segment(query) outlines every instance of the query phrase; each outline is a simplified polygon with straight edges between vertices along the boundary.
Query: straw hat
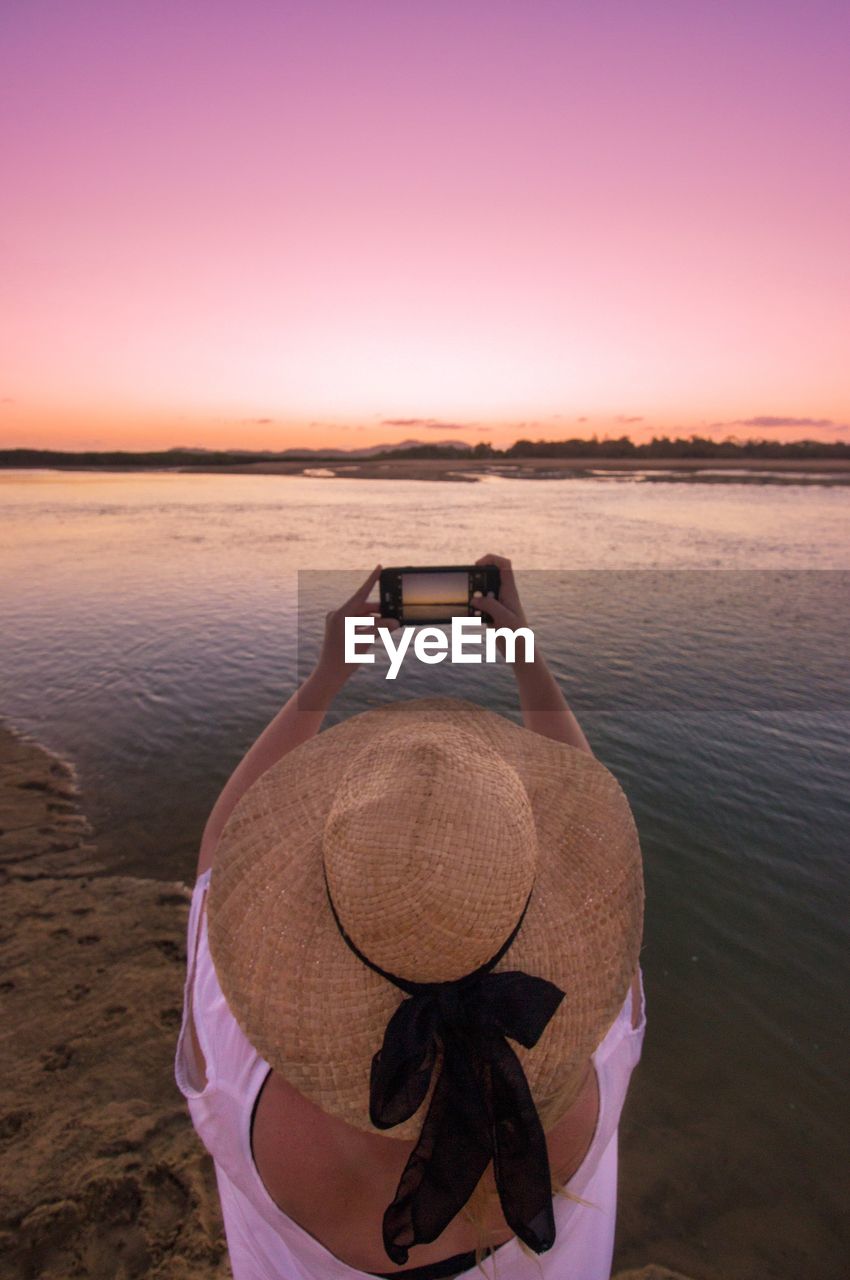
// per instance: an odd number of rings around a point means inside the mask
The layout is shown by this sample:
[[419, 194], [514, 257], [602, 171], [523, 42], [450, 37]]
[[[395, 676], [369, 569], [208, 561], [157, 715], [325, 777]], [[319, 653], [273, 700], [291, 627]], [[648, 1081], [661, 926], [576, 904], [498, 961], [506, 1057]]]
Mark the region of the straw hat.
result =
[[[271, 1067], [320, 1108], [366, 1131], [377, 1132], [369, 1117], [369, 1068], [403, 992], [357, 958], [352, 944], [377, 967], [414, 983], [445, 983], [462, 977], [493, 958], [522, 918], [518, 933], [494, 971], [519, 970], [554, 982], [566, 995], [532, 1050], [515, 1047], [538, 1109], [563, 1091], [565, 1080], [580, 1081], [588, 1060], [622, 1006], [638, 960], [643, 924], [643, 878], [638, 836], [629, 803], [614, 776], [592, 755], [539, 735], [469, 701], [432, 698], [393, 703], [367, 711], [327, 729], [283, 756], [246, 790], [227, 821], [215, 853], [207, 904], [209, 945], [220, 987], [243, 1033]], [[416, 1138], [428, 1099], [413, 1116], [386, 1133], [394, 1138]]]

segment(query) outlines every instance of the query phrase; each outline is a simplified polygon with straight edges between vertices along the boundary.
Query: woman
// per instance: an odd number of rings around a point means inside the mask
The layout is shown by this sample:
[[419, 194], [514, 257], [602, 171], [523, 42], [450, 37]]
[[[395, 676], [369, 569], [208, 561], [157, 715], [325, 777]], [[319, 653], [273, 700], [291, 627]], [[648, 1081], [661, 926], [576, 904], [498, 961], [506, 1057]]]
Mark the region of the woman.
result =
[[[198, 1132], [213, 1157], [235, 1280], [403, 1275], [428, 1280], [470, 1271], [488, 1247], [500, 1276], [603, 1280], [610, 1275], [616, 1210], [617, 1128], [632, 1069], [640, 1057], [645, 1022], [639, 953], [644, 915], [640, 846], [628, 802], [612, 775], [596, 759], [540, 654], [515, 664], [524, 728], [465, 700], [421, 699], [378, 707], [318, 733], [329, 704], [354, 669], [343, 661], [343, 619], [365, 613], [380, 567], [328, 621], [319, 664], [237, 767], [212, 811], [203, 837], [188, 927], [188, 969], [174, 1071]], [[509, 560], [486, 555], [502, 572], [501, 598], [481, 600], [481, 608], [498, 626], [527, 626]]]

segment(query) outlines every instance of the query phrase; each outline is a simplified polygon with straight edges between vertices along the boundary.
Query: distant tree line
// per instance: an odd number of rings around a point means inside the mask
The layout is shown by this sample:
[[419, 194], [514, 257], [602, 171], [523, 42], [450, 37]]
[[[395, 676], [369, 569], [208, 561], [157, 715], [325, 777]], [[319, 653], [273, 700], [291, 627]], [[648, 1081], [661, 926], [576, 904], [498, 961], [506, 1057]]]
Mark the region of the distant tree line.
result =
[[[473, 446], [421, 445], [369, 455], [381, 459], [526, 458], [594, 458], [674, 459], [678, 458], [849, 459], [850, 443], [807, 440], [788, 442], [765, 440], [738, 441], [730, 438], [718, 441], [692, 434], [689, 438], [654, 436], [648, 443], [636, 444], [626, 435], [614, 439], [580, 438], [553, 441], [520, 439], [506, 449], [499, 449], [484, 441]], [[289, 451], [246, 452], [171, 450], [154, 452], [98, 451], [75, 452], [32, 449], [0, 450], [0, 468], [169, 468], [193, 466], [216, 467], [267, 461], [314, 462], [339, 462], [343, 457], [357, 455], [312, 453], [301, 456]]]
[[636, 444], [626, 435], [615, 439], [577, 438], [555, 441], [521, 439], [503, 450], [484, 442], [467, 449], [443, 445], [423, 445], [374, 455], [381, 458], [401, 457], [415, 459], [466, 457], [495, 458], [518, 458], [529, 457], [552, 458], [574, 457], [670, 459], [675, 458], [746, 458], [801, 459], [850, 458], [850, 443], [805, 440], [786, 443], [768, 440], [737, 441], [729, 438], [719, 441], [695, 435], [685, 438], [653, 437], [648, 443]]

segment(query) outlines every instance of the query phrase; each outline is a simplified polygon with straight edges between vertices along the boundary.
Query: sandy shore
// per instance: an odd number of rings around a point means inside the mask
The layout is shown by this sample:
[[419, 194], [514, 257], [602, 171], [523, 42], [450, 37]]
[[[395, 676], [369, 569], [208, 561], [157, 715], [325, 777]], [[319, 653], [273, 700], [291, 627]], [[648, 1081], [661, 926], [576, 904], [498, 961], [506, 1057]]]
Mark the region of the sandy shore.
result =
[[110, 1277], [229, 1277], [212, 1164], [195, 1134], [172, 1076], [174, 1046], [181, 1018], [189, 892], [184, 884], [105, 875], [82, 815], [74, 770], [66, 763], [0, 725], [0, 881], [4, 910], [0, 943], [3, 1037], [0, 1052], [0, 1151], [3, 1167], [0, 1191], [0, 1275], [4, 1277]]
[[[190, 888], [185, 884], [111, 875], [98, 861], [72, 766], [0, 723], [0, 879], [4, 908], [0, 947], [3, 1026], [0, 1098], [0, 1277], [57, 1280], [73, 1277], [217, 1280], [231, 1275], [211, 1159], [196, 1135], [172, 1074], [174, 1049], [181, 1019]], [[620, 1273], [617, 1280], [677, 1280], [677, 1273], [655, 1265]]]
[[331, 479], [423, 480], [462, 483], [474, 483], [498, 477], [517, 479], [578, 479], [597, 478], [600, 473], [611, 475], [637, 473], [643, 483], [664, 482], [728, 484], [732, 483], [850, 485], [850, 460], [828, 459], [794, 461], [762, 459], [597, 459], [592, 458], [448, 459], [342, 460], [294, 462], [261, 462], [217, 467], [194, 465], [177, 468], [182, 472], [282, 475], [300, 475]]

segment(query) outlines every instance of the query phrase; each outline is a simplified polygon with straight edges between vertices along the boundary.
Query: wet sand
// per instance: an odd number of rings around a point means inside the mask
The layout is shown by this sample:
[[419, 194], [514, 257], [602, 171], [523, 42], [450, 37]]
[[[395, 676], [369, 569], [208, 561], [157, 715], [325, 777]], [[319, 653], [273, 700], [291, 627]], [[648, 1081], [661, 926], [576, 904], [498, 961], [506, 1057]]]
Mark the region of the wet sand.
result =
[[[231, 1275], [211, 1159], [197, 1137], [171, 1071], [181, 1017], [190, 890], [187, 884], [112, 875], [99, 863], [72, 766], [0, 722], [0, 880], [4, 907], [0, 949], [0, 985], [4, 1032], [0, 1054], [0, 1277], [19, 1280], [89, 1277], [105, 1280], [151, 1277], [155, 1280], [220, 1280]], [[653, 1264], [618, 1274], [617, 1280], [686, 1280], [677, 1272]], [[629, 1199], [629, 1187], [621, 1187], [621, 1201]]]
[[180, 472], [192, 472], [273, 475], [303, 475], [315, 478], [342, 479], [422, 480], [461, 483], [475, 483], [495, 477], [518, 479], [593, 479], [603, 473], [612, 477], [617, 473], [641, 475], [640, 483], [664, 482], [728, 484], [732, 483], [850, 485], [850, 459], [775, 460], [769, 459], [607, 459], [580, 457], [567, 458], [469, 459], [345, 459], [303, 461], [259, 462], [217, 467], [197, 465], [179, 467]]

